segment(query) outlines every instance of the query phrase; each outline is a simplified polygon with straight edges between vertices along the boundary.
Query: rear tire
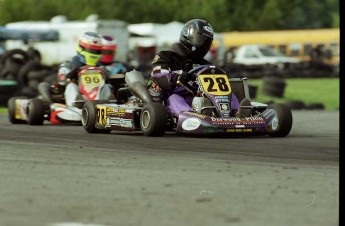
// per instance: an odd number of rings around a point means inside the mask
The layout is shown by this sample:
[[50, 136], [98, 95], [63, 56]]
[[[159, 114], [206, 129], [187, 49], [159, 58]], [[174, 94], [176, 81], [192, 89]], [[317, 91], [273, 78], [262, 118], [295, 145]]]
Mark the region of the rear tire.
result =
[[280, 103], [274, 103], [270, 105], [269, 104], [268, 109], [272, 109], [276, 111], [276, 115], [272, 121], [271, 131], [270, 131], [269, 135], [273, 137], [283, 137], [287, 136], [290, 132], [292, 127], [293, 120], [292, 115], [292, 113], [290, 109], [287, 105]]
[[168, 123], [167, 111], [165, 107], [162, 103], [156, 102], [151, 102], [153, 103], [146, 104], [143, 108], [140, 115], [140, 126], [142, 131], [145, 136], [149, 136], [158, 137], [163, 136], [165, 132], [167, 129], [167, 121]]
[[28, 124], [31, 125], [43, 125], [44, 119], [45, 109], [45, 105], [43, 100], [35, 98], [32, 98], [28, 104]]

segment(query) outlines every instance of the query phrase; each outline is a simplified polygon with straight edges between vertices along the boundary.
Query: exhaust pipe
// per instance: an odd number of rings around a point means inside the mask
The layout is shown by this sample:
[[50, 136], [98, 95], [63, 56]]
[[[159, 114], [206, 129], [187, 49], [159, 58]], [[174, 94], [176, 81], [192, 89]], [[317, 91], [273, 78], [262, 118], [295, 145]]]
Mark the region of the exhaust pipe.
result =
[[49, 83], [45, 82], [41, 82], [38, 86], [39, 87], [37, 87], [39, 94], [41, 94], [44, 99], [45, 100], [49, 103], [52, 103], [52, 99], [50, 93], [50, 87]]
[[125, 75], [125, 80], [128, 85], [129, 90], [136, 96], [142, 100], [143, 102], [147, 104], [153, 102], [153, 100], [148, 90], [144, 79], [141, 73], [141, 72], [134, 70], [133, 71], [127, 72]]

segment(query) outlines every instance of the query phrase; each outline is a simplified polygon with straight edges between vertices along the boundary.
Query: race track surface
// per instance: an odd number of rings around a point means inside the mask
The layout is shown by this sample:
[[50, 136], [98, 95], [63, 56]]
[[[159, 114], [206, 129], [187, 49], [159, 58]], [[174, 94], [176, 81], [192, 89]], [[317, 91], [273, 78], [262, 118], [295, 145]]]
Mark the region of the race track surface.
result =
[[42, 126], [14, 125], [9, 122], [6, 115], [0, 115], [0, 226], [77, 226], [81, 225], [124, 226], [128, 225], [139, 226], [287, 226], [295, 225], [312, 226], [339, 226], [339, 111], [293, 111], [294, 124], [291, 133], [285, 138], [258, 137], [210, 138], [184, 137], [169, 133], [159, 138], [144, 137], [140, 132], [113, 132], [109, 134], [89, 134], [79, 125], [51, 125], [47, 122]]

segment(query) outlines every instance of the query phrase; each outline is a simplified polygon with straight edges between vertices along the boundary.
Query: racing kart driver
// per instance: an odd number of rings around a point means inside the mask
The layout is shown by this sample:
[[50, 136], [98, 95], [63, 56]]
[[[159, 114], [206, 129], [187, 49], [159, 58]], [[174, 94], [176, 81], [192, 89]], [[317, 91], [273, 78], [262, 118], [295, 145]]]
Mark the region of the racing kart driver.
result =
[[[165, 102], [168, 109], [173, 115], [177, 117], [180, 111], [192, 111], [192, 102], [194, 95], [182, 86], [178, 86], [178, 83], [187, 84], [189, 80], [193, 80], [192, 76], [187, 73], [189, 71], [196, 65], [206, 65], [211, 63], [204, 58], [210, 49], [214, 36], [213, 28], [207, 21], [200, 19], [192, 19], [185, 24], [180, 34], [179, 42], [172, 45], [171, 50], [163, 50], [157, 53], [152, 62], [153, 70], [152, 68], [151, 77], [154, 82], [153, 85], [161, 94]], [[232, 96], [233, 100], [231, 102], [232, 104], [231, 109], [238, 110], [238, 101], [234, 94]], [[250, 105], [250, 102], [247, 98], [241, 101], [241, 106]], [[246, 116], [239, 112], [240, 116], [244, 117]]]
[[[103, 45], [101, 36], [93, 32], [84, 32], [79, 38], [77, 42], [77, 47], [76, 49], [77, 55], [73, 57], [71, 61], [67, 61], [60, 65], [57, 76], [57, 78], [52, 86], [45, 82], [40, 83], [38, 89], [39, 93], [49, 102], [52, 103], [52, 95], [57, 95], [63, 93], [64, 95], [65, 102], [67, 106], [72, 106], [78, 95], [80, 93], [78, 83], [77, 84], [78, 77], [78, 73], [81, 68], [85, 66], [96, 66], [96, 64], [102, 56], [102, 49]], [[111, 90], [108, 84], [102, 87], [101, 94], [101, 99], [108, 99], [111, 95]], [[106, 74], [107, 72], [105, 69], [104, 71]]]

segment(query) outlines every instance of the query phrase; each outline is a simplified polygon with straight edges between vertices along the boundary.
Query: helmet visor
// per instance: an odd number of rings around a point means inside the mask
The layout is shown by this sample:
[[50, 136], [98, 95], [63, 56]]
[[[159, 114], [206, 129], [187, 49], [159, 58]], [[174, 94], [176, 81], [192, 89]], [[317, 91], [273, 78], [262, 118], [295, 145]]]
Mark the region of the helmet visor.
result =
[[89, 53], [94, 54], [101, 54], [102, 52], [102, 50], [101, 49], [97, 49], [87, 48], [80, 45], [81, 49]]
[[196, 34], [193, 38], [192, 36], [190, 42], [196, 47], [202, 47], [207, 48], [208, 45], [210, 47], [212, 43], [213, 39], [210, 37], [204, 34], [200, 33], [199, 32], [197, 36]]

